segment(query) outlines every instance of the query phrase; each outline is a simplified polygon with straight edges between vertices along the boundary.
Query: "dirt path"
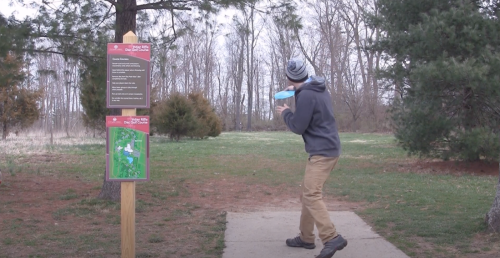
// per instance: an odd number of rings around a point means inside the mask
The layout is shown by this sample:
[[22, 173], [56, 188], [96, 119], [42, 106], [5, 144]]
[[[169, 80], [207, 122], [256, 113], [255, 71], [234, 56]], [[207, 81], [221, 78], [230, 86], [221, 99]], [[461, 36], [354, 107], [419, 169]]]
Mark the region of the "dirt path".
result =
[[[82, 257], [82, 253], [89, 257], [112, 257], [119, 252], [120, 223], [119, 218], [120, 212], [118, 204], [94, 201], [100, 190], [100, 183], [92, 183], [76, 178], [57, 178], [52, 176], [18, 173], [14, 176], [4, 176], [4, 180], [0, 188], [0, 244], [2, 251], [0, 257], [25, 257], [38, 254], [57, 257]], [[269, 210], [300, 210], [299, 193], [284, 186], [271, 187], [260, 185], [249, 185], [243, 181], [223, 179], [207, 181], [203, 183], [184, 182], [180, 184], [158, 185], [153, 188], [145, 183], [138, 183], [136, 191], [136, 225], [137, 253], [145, 257], [164, 257], [163, 254], [168, 253], [167, 257], [195, 257], [206, 250], [182, 252], [190, 242], [193, 248], [205, 245], [206, 235], [216, 234], [210, 230], [217, 226], [217, 216], [227, 211], [238, 212], [245, 212]], [[351, 210], [360, 208], [359, 204], [329, 200], [327, 203], [330, 210]], [[91, 246], [103, 241], [108, 243], [99, 248]], [[208, 244], [205, 249], [211, 249]]]

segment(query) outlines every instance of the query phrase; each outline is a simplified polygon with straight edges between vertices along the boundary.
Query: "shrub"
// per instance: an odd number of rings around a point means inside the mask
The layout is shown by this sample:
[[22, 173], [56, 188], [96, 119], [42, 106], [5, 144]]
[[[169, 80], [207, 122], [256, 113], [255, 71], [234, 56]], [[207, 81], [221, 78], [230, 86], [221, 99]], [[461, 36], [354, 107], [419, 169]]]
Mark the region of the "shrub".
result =
[[179, 140], [181, 136], [186, 136], [192, 133], [197, 127], [197, 123], [191, 103], [185, 97], [178, 93], [173, 93], [166, 101], [160, 102], [158, 104], [152, 112], [151, 124], [155, 129], [156, 132], [160, 134], [168, 134], [171, 139]]
[[202, 139], [209, 136], [214, 137], [219, 136], [222, 130], [222, 125], [220, 120], [214, 111], [207, 99], [203, 97], [202, 93], [190, 93], [187, 98], [179, 93], [174, 93], [166, 100], [153, 103], [152, 108], [149, 113], [151, 117], [151, 131], [160, 134], [165, 134], [169, 135], [171, 139], [179, 140], [183, 136], [187, 136], [196, 137]]
[[222, 124], [220, 120], [211, 106], [208, 100], [199, 92], [195, 93], [191, 93], [187, 96], [193, 107], [194, 113], [197, 120], [197, 128], [192, 132], [191, 136], [193, 137], [204, 138], [208, 136], [215, 137], [221, 134], [222, 128]]

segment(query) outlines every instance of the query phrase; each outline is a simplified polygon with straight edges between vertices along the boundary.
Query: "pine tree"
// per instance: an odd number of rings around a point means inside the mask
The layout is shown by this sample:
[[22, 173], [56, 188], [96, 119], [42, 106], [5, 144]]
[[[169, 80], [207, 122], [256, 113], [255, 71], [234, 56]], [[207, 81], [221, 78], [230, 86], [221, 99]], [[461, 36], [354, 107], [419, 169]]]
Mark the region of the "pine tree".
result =
[[12, 129], [22, 129], [30, 126], [39, 118], [40, 112], [38, 105], [42, 95], [40, 90], [32, 90], [21, 87], [21, 82], [23, 77], [23, 73], [21, 70], [22, 60], [20, 60], [13, 55], [9, 55], [5, 57], [0, 57], [0, 80], [0, 124], [2, 132], [2, 139], [5, 140]]
[[172, 139], [179, 141], [181, 137], [190, 135], [197, 127], [196, 117], [194, 115], [193, 107], [187, 98], [179, 93], [173, 93], [167, 100], [162, 103], [158, 104], [157, 108], [153, 111], [154, 114], [151, 120], [152, 126], [158, 134], [167, 134]]
[[106, 59], [100, 57], [102, 53], [106, 49], [104, 44], [100, 48], [96, 48], [95, 55], [83, 58], [82, 57], [83, 68], [80, 77], [81, 81], [80, 88], [80, 99], [84, 112], [82, 116], [83, 120], [85, 126], [94, 130], [94, 138], [96, 130], [103, 133], [106, 126], [105, 122], [106, 116], [110, 114], [110, 112], [106, 107], [106, 91], [107, 87], [106, 82], [106, 70], [107, 68]]
[[[373, 24], [386, 32], [384, 37], [374, 45], [386, 53], [391, 65], [380, 74], [395, 88], [395, 97], [392, 110], [395, 134], [399, 142], [409, 153], [446, 159], [453, 158], [464, 160], [495, 159], [499, 157], [500, 105], [500, 26], [497, 1], [490, 1], [491, 6], [485, 6], [484, 1], [469, 1], [463, 0], [443, 1], [380, 0], [378, 3], [379, 15], [373, 18]], [[500, 232], [500, 190], [497, 190], [497, 196], [487, 219], [488, 226], [495, 231]]]
[[455, 158], [465, 160], [496, 159], [499, 147], [495, 130], [500, 121], [496, 108], [499, 103], [499, 83], [497, 77], [499, 70], [500, 57], [495, 49], [499, 42], [497, 22], [481, 13], [479, 7], [469, 1], [435, 1], [426, 5], [421, 3], [417, 4], [412, 1], [380, 1], [382, 20], [380, 26], [387, 31], [387, 36], [377, 44], [396, 61], [384, 73], [385, 77], [393, 82], [400, 97], [393, 105], [393, 118], [396, 136], [401, 144], [409, 153], [446, 159]]
[[42, 95], [42, 90], [34, 90], [24, 87], [22, 83], [25, 77], [22, 67], [24, 63], [22, 50], [29, 42], [22, 38], [26, 30], [25, 24], [17, 24], [15, 21], [6, 19], [0, 15], [0, 36], [2, 40], [0, 43], [0, 126], [2, 133], [2, 139], [5, 140], [11, 130], [22, 129], [30, 126], [39, 118], [40, 112], [38, 105]]

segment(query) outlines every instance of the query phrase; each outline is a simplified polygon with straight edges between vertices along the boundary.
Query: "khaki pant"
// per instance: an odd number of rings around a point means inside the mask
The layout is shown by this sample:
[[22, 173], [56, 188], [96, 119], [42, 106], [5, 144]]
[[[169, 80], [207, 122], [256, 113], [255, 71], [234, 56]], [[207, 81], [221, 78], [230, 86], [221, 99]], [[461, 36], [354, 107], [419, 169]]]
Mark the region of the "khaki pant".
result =
[[302, 208], [300, 223], [301, 239], [306, 242], [311, 243], [315, 243], [314, 224], [317, 227], [321, 241], [324, 243], [332, 239], [337, 236], [336, 228], [330, 219], [330, 217], [322, 198], [322, 192], [323, 186], [329, 175], [337, 163], [339, 157], [333, 157], [313, 156], [309, 158], [306, 166], [301, 198]]

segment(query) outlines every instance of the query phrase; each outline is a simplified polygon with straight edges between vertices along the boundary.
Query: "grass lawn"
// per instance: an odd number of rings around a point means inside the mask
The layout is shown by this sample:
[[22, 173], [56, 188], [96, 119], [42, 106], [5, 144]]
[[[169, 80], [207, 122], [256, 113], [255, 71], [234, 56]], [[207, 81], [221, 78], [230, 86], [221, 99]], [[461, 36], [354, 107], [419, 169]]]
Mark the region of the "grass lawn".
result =
[[[174, 142], [162, 137], [151, 137], [150, 163], [151, 167], [151, 182], [137, 183], [136, 224], [137, 257], [221, 257], [224, 246], [225, 212], [261, 205], [261, 197], [272, 195], [281, 198], [295, 198], [303, 173], [307, 156], [300, 136], [287, 132], [231, 132], [206, 140], [184, 140]], [[500, 240], [498, 236], [486, 234], [483, 220], [493, 201], [498, 175], [472, 175], [464, 171], [472, 168], [459, 164], [451, 171], [420, 165], [415, 158], [407, 157], [403, 150], [396, 146], [392, 134], [375, 134], [341, 133], [342, 157], [325, 186], [328, 201], [339, 201], [357, 203], [362, 207], [355, 211], [379, 233], [411, 257], [497, 257], [500, 250]], [[0, 189], [0, 257], [118, 257], [120, 252], [120, 204], [95, 199], [101, 187], [105, 165], [105, 141], [96, 139], [58, 138], [53, 146], [38, 143], [44, 139], [18, 138], [0, 142], [0, 167], [4, 176]]]

